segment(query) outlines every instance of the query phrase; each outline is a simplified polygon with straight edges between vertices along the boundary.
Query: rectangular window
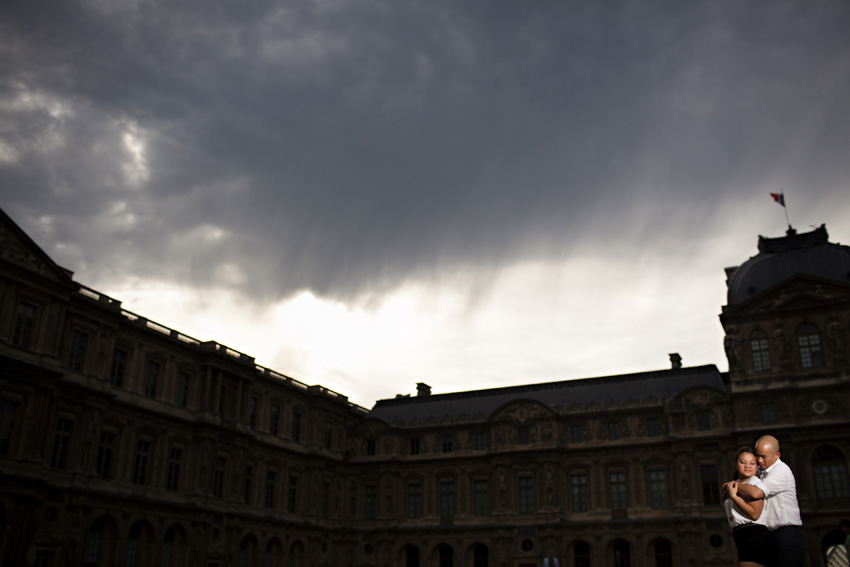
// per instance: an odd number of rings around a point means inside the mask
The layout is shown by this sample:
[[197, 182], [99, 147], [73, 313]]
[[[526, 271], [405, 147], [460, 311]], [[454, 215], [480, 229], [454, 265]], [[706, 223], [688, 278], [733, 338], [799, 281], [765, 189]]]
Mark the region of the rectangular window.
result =
[[188, 403], [189, 391], [191, 380], [191, 373], [184, 371], [178, 372], [178, 377], [176, 387], [176, 396], [175, 403], [180, 407], [187, 407]]
[[145, 485], [148, 464], [148, 460], [150, 449], [150, 442], [141, 440], [137, 442], [134, 465], [133, 476], [133, 483], [139, 485]]
[[583, 443], [583, 429], [581, 425], [573, 425], [570, 427], [571, 443]]
[[420, 438], [410, 438], [410, 455], [416, 455], [420, 454]]
[[223, 490], [225, 478], [226, 464], [226, 458], [222, 457], [217, 457], [215, 467], [214, 475], [213, 496], [220, 498], [223, 496]]
[[716, 465], [700, 465], [700, 474], [704, 505], [715, 504], [720, 504], [719, 491], [719, 481], [717, 467]]
[[255, 396], [251, 396], [249, 402], [249, 409], [248, 422], [250, 427], [253, 428], [256, 426], [256, 419], [258, 411], [259, 402], [259, 398]]
[[53, 446], [51, 454], [50, 467], [64, 470], [67, 464], [67, 458], [73, 426], [73, 422], [68, 419], [58, 418], [54, 438]]
[[608, 434], [609, 440], [621, 440], [621, 430], [619, 421], [612, 421], [608, 423]]
[[753, 360], [754, 372], [771, 371], [771, 366], [770, 354], [767, 336], [764, 332], [755, 331], [750, 343]]
[[245, 470], [244, 481], [244, 501], [247, 505], [251, 503], [252, 490], [253, 470], [253, 466], [246, 466]]
[[[810, 325], [802, 325], [797, 339], [800, 351], [801, 362], [802, 368], [811, 368], [823, 365], [823, 357], [820, 344], [820, 339], [816, 330]], [[804, 326], [807, 329], [803, 330]]]
[[144, 395], [150, 397], [156, 397], [161, 366], [158, 362], [152, 361], [148, 361], [146, 369], [144, 389]]
[[846, 498], [850, 497], [850, 482], [848, 479], [847, 468], [842, 460], [835, 462], [818, 462], [814, 463], [813, 470], [817, 496], [822, 499], [831, 499]]
[[657, 509], [667, 508], [668, 504], [666, 470], [649, 470], [650, 494], [650, 503], [652, 508]]
[[517, 430], [517, 440], [519, 445], [529, 445], [529, 428], [526, 426], [520, 426]]
[[178, 448], [172, 448], [169, 453], [168, 468], [166, 487], [168, 491], [177, 491], [179, 487], [180, 469], [183, 451]]
[[489, 484], [488, 480], [477, 480], [473, 482], [474, 505], [474, 512], [475, 516], [486, 516], [490, 514], [490, 503]]
[[446, 518], [453, 517], [455, 513], [455, 486], [453, 481], [444, 481], [440, 483], [440, 513], [441, 517]]
[[590, 567], [590, 552], [589, 545], [584, 542], [577, 542], [574, 546], [574, 562], [573, 567]]
[[54, 558], [55, 554], [54, 550], [41, 549], [37, 549], [35, 556], [34, 567], [54, 567]]
[[487, 440], [488, 440], [486, 432], [475, 432], [475, 450], [481, 451], [486, 450], [488, 445]]
[[297, 494], [298, 478], [294, 476], [290, 476], [289, 479], [288, 493], [287, 510], [293, 513], [297, 510]]
[[526, 476], [518, 478], [519, 500], [519, 509], [520, 513], [528, 514], [534, 512], [535, 507], [534, 488], [533, 477]]
[[18, 302], [16, 309], [15, 322], [12, 337], [12, 345], [22, 348], [29, 348], [31, 345], [36, 313], [36, 307], [24, 302]]
[[627, 497], [625, 472], [619, 471], [609, 473], [609, 482], [611, 505], [612, 510], [626, 510], [628, 505]]
[[301, 439], [301, 431], [302, 413], [295, 411], [297, 412], [293, 412], [292, 436], [293, 441], [299, 442]]
[[647, 428], [647, 437], [660, 437], [660, 429], [659, 422], [657, 418], [648, 418], [646, 422]]
[[376, 453], [376, 443], [374, 439], [368, 439], [366, 443], [366, 452], [367, 456], [374, 456]]
[[276, 479], [276, 471], [267, 471], [266, 485], [265, 496], [265, 507], [270, 509], [274, 508]]
[[330, 421], [326, 421], [325, 434], [325, 446], [328, 450], [332, 448], [332, 441], [333, 425]]
[[772, 424], [776, 422], [776, 415], [775, 406], [773, 402], [768, 402], [761, 405], [762, 420], [763, 424]]
[[441, 445], [442, 443], [442, 453], [451, 453], [453, 449], [453, 440], [451, 435], [443, 435]]
[[96, 470], [99, 477], [103, 479], [108, 479], [110, 478], [113, 449], [116, 437], [114, 433], [106, 432], [102, 432], [99, 446], [96, 466]]
[[270, 414], [270, 424], [269, 429], [271, 434], [276, 435], [279, 433], [279, 429], [280, 413], [281, 409], [279, 405], [272, 404]]
[[571, 475], [572, 512], [588, 512], [588, 500], [589, 496], [587, 476], [585, 473]]
[[128, 352], [124, 350], [115, 348], [114, 350], [110, 370], [110, 378], [111, 384], [115, 387], [123, 387], [127, 365], [128, 357]]
[[706, 411], [696, 412], [697, 422], [697, 427], [699, 431], [707, 431], [711, 429], [710, 412]]
[[372, 520], [376, 518], [377, 500], [377, 485], [366, 485], [364, 491], [364, 518], [368, 520]]
[[330, 488], [331, 486], [329, 482], [324, 482], [322, 492], [322, 514], [325, 518], [329, 516], [330, 492]]
[[422, 517], [422, 484], [407, 484], [407, 517], [413, 519]]
[[227, 387], [223, 385], [220, 387], [219, 404], [219, 415], [223, 417], [225, 415], [227, 396]]
[[68, 364], [69, 369], [73, 371], [82, 371], [84, 365], [88, 339], [88, 335], [80, 331], [73, 330], [71, 336]]
[[414, 519], [422, 517], [422, 489], [421, 484], [409, 484], [407, 493], [408, 507], [408, 518]]
[[0, 455], [7, 455], [10, 451], [14, 421], [18, 404], [8, 400], [0, 400]]

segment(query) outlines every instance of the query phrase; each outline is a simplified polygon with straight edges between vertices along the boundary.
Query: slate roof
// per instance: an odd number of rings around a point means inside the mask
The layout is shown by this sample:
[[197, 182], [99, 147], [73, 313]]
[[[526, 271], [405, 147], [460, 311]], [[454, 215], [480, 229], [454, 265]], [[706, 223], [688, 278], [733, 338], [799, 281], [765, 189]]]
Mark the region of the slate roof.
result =
[[727, 281], [727, 306], [738, 304], [797, 274], [803, 274], [850, 284], [850, 247], [829, 242], [826, 227], [822, 226], [808, 233], [798, 234], [791, 229], [785, 237], [773, 238], [759, 237], [759, 254], [751, 258], [736, 268], [726, 268], [730, 275]]
[[570, 408], [578, 405], [670, 397], [693, 387], [702, 386], [728, 391], [724, 378], [715, 365], [703, 366], [582, 379], [434, 395], [379, 400], [365, 417], [380, 419], [391, 425], [398, 427], [412, 426], [431, 419], [465, 416], [479, 416], [474, 421], [486, 421], [494, 411], [509, 402], [520, 400], [534, 400], [546, 405], [558, 414], [570, 414]]

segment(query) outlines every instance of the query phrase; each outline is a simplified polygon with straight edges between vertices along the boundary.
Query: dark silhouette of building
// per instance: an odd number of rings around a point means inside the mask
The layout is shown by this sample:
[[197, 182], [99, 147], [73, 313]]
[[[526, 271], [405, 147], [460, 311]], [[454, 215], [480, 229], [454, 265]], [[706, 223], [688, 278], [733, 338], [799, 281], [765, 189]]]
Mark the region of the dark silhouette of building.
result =
[[123, 309], [120, 302], [77, 283], [0, 210], [0, 561], [5, 565], [342, 566], [536, 566], [548, 548], [572, 567], [694, 567], [735, 564], [735, 551], [720, 503], [720, 484], [731, 475], [734, 450], [767, 432], [780, 438], [783, 457], [795, 471], [812, 566], [820, 565], [820, 540], [850, 511], [847, 329], [850, 324], [850, 248], [828, 242], [826, 229], [759, 241], [759, 254], [727, 272], [728, 300], [721, 313], [730, 372], [722, 373], [713, 365], [683, 368], [678, 354], [671, 354], [671, 369], [623, 375], [436, 395], [420, 382], [417, 395], [378, 401], [370, 411], [323, 387], [307, 385], [256, 364], [251, 357], [214, 342], [202, 342]]

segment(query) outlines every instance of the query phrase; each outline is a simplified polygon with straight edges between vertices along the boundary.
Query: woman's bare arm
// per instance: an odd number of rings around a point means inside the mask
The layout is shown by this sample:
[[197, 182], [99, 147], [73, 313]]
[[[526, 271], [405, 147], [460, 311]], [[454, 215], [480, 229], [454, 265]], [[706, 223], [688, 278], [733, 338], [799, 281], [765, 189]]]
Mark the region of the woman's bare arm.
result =
[[[738, 493], [741, 488], [752, 486], [738, 483], [734, 483], [734, 486], [730, 485], [729, 490], [729, 495], [733, 502], [752, 520], [757, 520], [760, 516], [763, 509], [764, 503], [762, 498], [749, 502], [746, 501], [740, 497]], [[757, 489], [759, 493], [762, 491]]]
[[752, 501], [760, 500], [764, 498], [764, 494], [762, 490], [755, 486], [749, 484], [737, 483], [737, 491], [739, 495], [743, 500]]

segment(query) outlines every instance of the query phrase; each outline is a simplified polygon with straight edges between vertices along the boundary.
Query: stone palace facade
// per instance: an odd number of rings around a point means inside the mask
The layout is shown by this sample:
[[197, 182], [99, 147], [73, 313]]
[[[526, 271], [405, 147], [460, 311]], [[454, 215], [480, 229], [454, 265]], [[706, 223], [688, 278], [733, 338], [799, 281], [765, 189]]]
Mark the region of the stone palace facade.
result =
[[418, 395], [379, 400], [370, 411], [327, 388], [307, 385], [255, 363], [252, 357], [212, 341], [203, 342], [122, 308], [121, 302], [75, 282], [70, 271], [56, 265], [7, 215], [0, 210], [0, 563], [11, 566], [366, 567], [532, 567], [552, 548], [565, 567], [695, 567], [736, 565], [735, 550], [720, 502], [719, 486], [731, 476], [733, 451], [768, 431], [781, 439], [783, 457], [795, 471], [812, 567], [821, 567], [821, 538], [850, 514], [847, 456], [850, 452], [850, 248], [829, 242], [825, 226], [808, 233], [759, 239], [759, 254], [727, 272], [728, 298], [721, 314], [729, 372], [709, 366], [685, 367], [674, 353], [669, 370], [437, 395], [420, 382]]

